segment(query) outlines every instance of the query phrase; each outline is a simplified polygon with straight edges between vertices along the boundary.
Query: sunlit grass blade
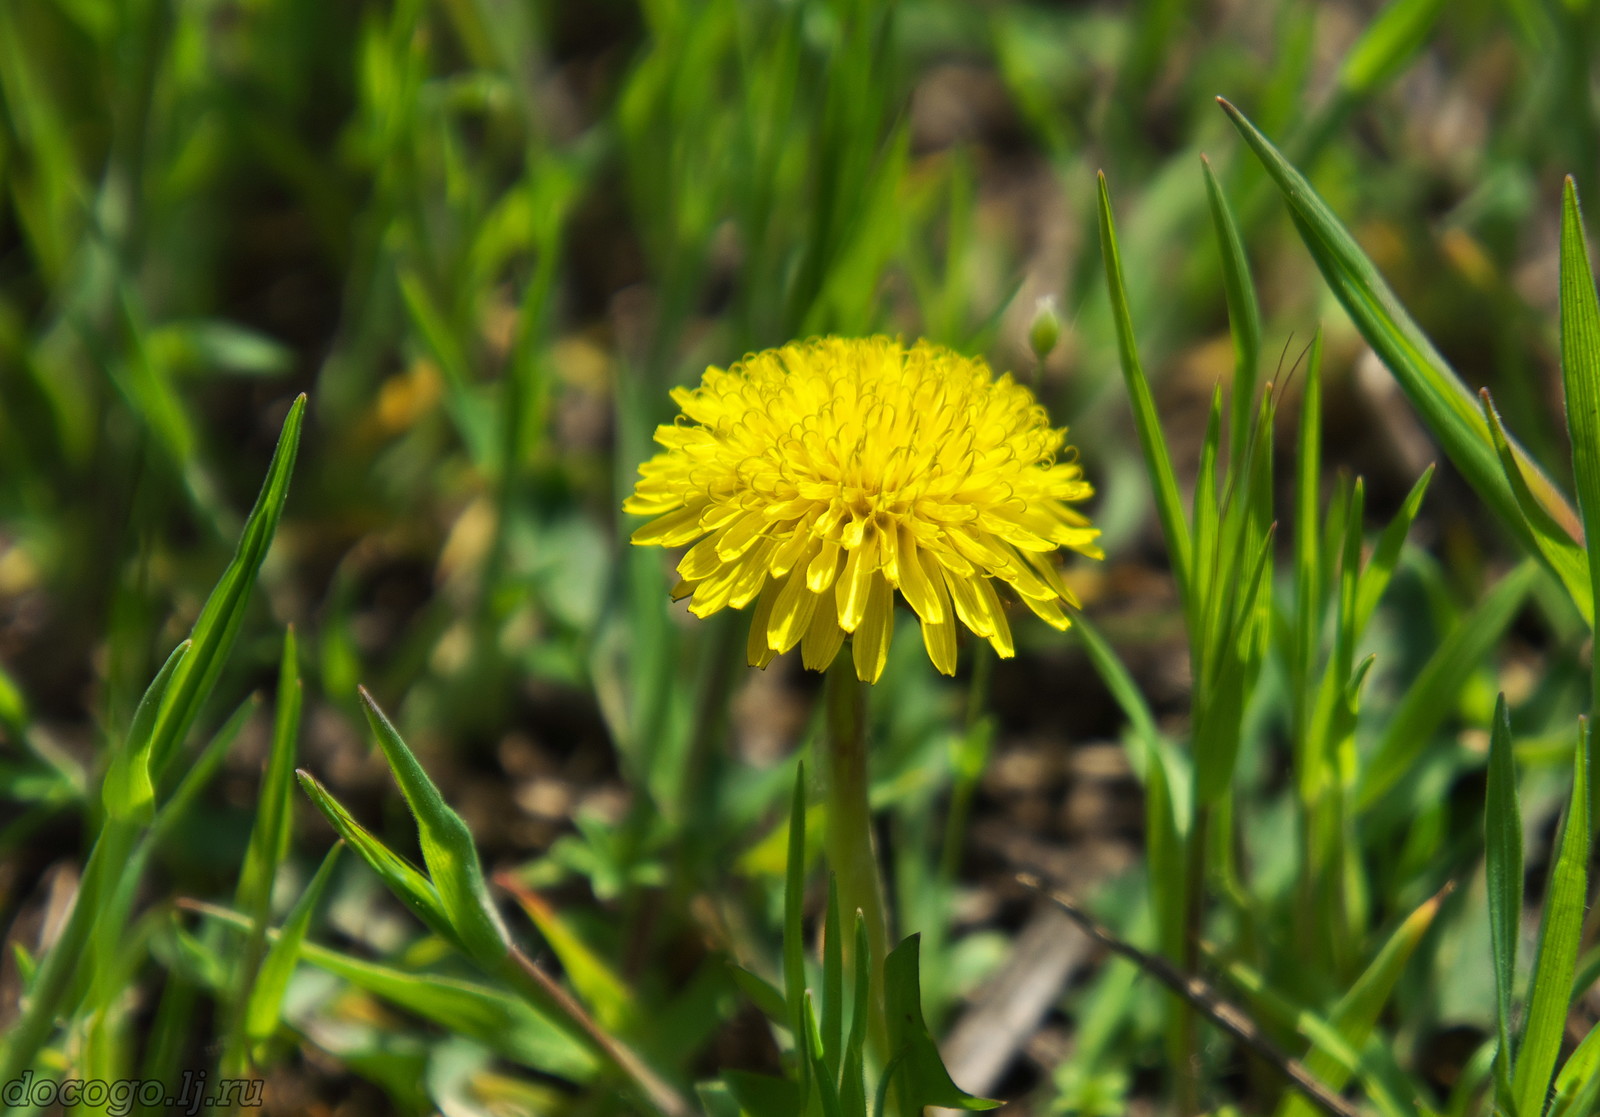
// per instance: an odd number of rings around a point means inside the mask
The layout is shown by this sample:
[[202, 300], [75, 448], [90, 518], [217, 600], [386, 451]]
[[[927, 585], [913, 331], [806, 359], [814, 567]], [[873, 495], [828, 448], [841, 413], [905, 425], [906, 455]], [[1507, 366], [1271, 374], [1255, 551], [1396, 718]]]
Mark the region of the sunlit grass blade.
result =
[[491, 969], [507, 956], [510, 938], [489, 895], [475, 843], [465, 822], [446, 802], [391, 723], [363, 688], [360, 694], [369, 723], [418, 826], [419, 842], [429, 875], [450, 923], [470, 958]]
[[[297, 948], [296, 957], [451, 1032], [468, 1037], [524, 1065], [581, 1082], [593, 1077], [599, 1062], [586, 1047], [570, 1036], [561, 1023], [547, 1018], [523, 1000], [499, 989], [472, 982], [438, 975], [408, 971], [335, 951], [305, 940]], [[205, 916], [244, 930], [249, 926], [246, 916], [212, 904], [185, 902], [184, 906]], [[274, 944], [282, 941], [283, 932], [275, 929], [268, 934]]]
[[293, 819], [291, 794], [294, 780], [294, 763], [302, 699], [294, 628], [286, 629], [280, 668], [272, 745], [258, 795], [256, 811], [235, 897], [235, 904], [254, 920], [237, 971], [236, 1003], [239, 1013], [233, 1022], [222, 1062], [228, 1073], [242, 1073], [246, 1069], [244, 1044], [247, 1037], [244, 1007], [253, 1003], [253, 987], [265, 947], [274, 881], [288, 849]]
[[366, 830], [320, 782], [302, 769], [295, 772], [301, 787], [341, 836], [362, 858], [397, 898], [432, 930], [448, 941], [460, 945], [438, 892], [426, 876], [408, 861], [388, 848], [383, 842]]
[[1517, 1052], [1512, 1086], [1517, 1114], [1532, 1117], [1544, 1111], [1572, 997], [1572, 984], [1586, 908], [1587, 862], [1590, 848], [1589, 771], [1591, 732], [1589, 720], [1583, 717], [1574, 757], [1572, 790], [1547, 891], [1521, 1043]]
[[1384, 730], [1357, 782], [1356, 801], [1358, 809], [1365, 810], [1406, 774], [1427, 744], [1430, 735], [1443, 719], [1464, 683], [1498, 641], [1519, 610], [1541, 571], [1530, 559], [1517, 567], [1492, 588], [1472, 611], [1461, 619], [1444, 639], [1385, 724]]
[[1521, 819], [1513, 744], [1504, 694], [1498, 698], [1491, 730], [1485, 802], [1485, 870], [1496, 993], [1498, 1048], [1495, 1059], [1496, 1096], [1502, 1106], [1511, 1105], [1511, 1078], [1514, 1054], [1511, 1043], [1512, 998], [1522, 906], [1524, 873]]
[[150, 763], [152, 778], [158, 783], [213, 688], [242, 623], [248, 599], [281, 517], [295, 460], [307, 400], [303, 394], [294, 401], [286, 417], [260, 494], [244, 525], [236, 553], [204, 605], [191, 633], [193, 648], [176, 669], [151, 734]]
[[[1403, 308], [1367, 256], [1302, 175], [1283, 156], [1235, 107], [1222, 99], [1218, 101], [1278, 185], [1301, 236], [1326, 281], [1366, 339], [1389, 368], [1459, 470], [1506, 527], [1530, 553], [1538, 553], [1495, 454], [1486, 424], [1470, 393]], [[1574, 539], [1579, 536], [1578, 518], [1563, 496], [1514, 441], [1511, 445], [1536, 498]]]
[[[279, 1025], [283, 999], [315, 911], [330, 880], [343, 843], [339, 842], [331, 846], [318, 870], [287, 917], [277, 937], [263, 959], [250, 989], [244, 1010], [244, 1035], [251, 1045], [261, 1045], [275, 1033]], [[258, 925], [253, 917], [250, 930], [254, 933]]]
[[1344, 58], [1338, 78], [1341, 95], [1356, 99], [1362, 98], [1388, 83], [1427, 42], [1435, 24], [1446, 7], [1446, 0], [1391, 0], [1368, 25], [1360, 38]]
[[1590, 561], [1583, 545], [1560, 526], [1534, 497], [1518, 464], [1488, 390], [1480, 391], [1480, 401], [1502, 469], [1515, 497], [1527, 528], [1540, 554], [1566, 590], [1586, 623], [1593, 624], [1595, 601], [1590, 569]]
[[1235, 356], [1235, 370], [1231, 390], [1229, 433], [1230, 459], [1236, 469], [1242, 465], [1258, 372], [1262, 328], [1259, 302], [1235, 216], [1207, 158], [1202, 155], [1202, 163], [1212, 221], [1222, 256], [1224, 289]]
[[1600, 1024], [1595, 1024], [1565, 1063], [1555, 1079], [1554, 1092], [1546, 1117], [1577, 1117], [1582, 1114], [1593, 1114], [1600, 1099]]
[[550, 949], [560, 961], [562, 969], [572, 986], [591, 1010], [600, 1026], [613, 1030], [625, 1029], [639, 1018], [637, 1001], [627, 984], [542, 896], [520, 885], [510, 873], [495, 876], [495, 883], [510, 892], [537, 928]]
[[[1560, 251], [1560, 341], [1567, 424], [1571, 442], [1578, 503], [1587, 534], [1586, 543], [1590, 581], [1591, 607], [1588, 618], [1593, 627], [1595, 602], [1600, 601], [1600, 308], [1574, 180], [1569, 176], [1564, 183]], [[1600, 702], [1600, 657], [1592, 657], [1592, 668], [1593, 702]]]
[[[806, 838], [804, 767], [802, 763], [797, 766], [789, 819], [784, 901], [782, 953], [785, 997], [789, 1013], [789, 1026], [798, 1045], [805, 1023], [803, 1009], [805, 982], [803, 929], [805, 848]], [[802, 1061], [802, 1084], [809, 1066]]]
[[[1390, 999], [1406, 964], [1433, 923], [1443, 899], [1443, 894], [1429, 898], [1407, 917], [1384, 944], [1378, 953], [1328, 1015], [1328, 1021], [1343, 1043], [1353, 1050], [1361, 1050], [1372, 1035], [1380, 1014]], [[1342, 1090], [1353, 1071], [1331, 1052], [1313, 1051], [1304, 1062], [1308, 1071], [1335, 1092]], [[1280, 1117], [1309, 1117], [1315, 1111], [1301, 1094], [1290, 1094], [1278, 1111]]]
[[1123, 375], [1133, 410], [1134, 419], [1176, 581], [1187, 607], [1194, 607], [1190, 535], [1165, 436], [1139, 356], [1129, 309], [1106, 179], [1102, 171], [1098, 179], [1100, 241]]
[[1360, 575], [1354, 610], [1354, 632], [1357, 638], [1364, 632], [1384, 592], [1388, 586], [1411, 527], [1418, 513], [1435, 471], [1431, 463], [1414, 484], [1391, 521], [1385, 528]]
[[191, 640], [185, 640], [174, 649], [146, 691], [136, 710], [126, 739], [117, 746], [102, 785], [102, 801], [109, 817], [130, 822], [148, 822], [154, 815], [154, 790], [149, 769], [149, 756], [155, 719], [173, 675], [193, 645]]

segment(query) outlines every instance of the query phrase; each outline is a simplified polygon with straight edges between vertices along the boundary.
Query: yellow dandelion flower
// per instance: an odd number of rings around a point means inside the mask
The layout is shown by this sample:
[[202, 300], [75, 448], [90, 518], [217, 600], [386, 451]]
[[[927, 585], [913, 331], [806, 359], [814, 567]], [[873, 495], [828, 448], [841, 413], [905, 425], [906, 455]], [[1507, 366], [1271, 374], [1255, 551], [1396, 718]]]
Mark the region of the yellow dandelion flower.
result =
[[948, 676], [956, 667], [956, 620], [990, 642], [1003, 658], [1014, 654], [1011, 632], [994, 583], [1003, 582], [1036, 614], [1060, 630], [1071, 623], [1061, 605], [1078, 605], [1052, 562], [1052, 552], [1065, 546], [1098, 559], [1097, 530], [1070, 505], [1093, 495], [1073, 452], [1029, 390], [1007, 374], [995, 379], [985, 362], [921, 341], [907, 348], [898, 339], [829, 337], [756, 353], [726, 369], [708, 368], [698, 388], [673, 390], [683, 415], [654, 434], [663, 449], [647, 462], [624, 511], [654, 518], [632, 534], [635, 545], [691, 546], [680, 561], [674, 599], [693, 594], [689, 610], [700, 617], [755, 603], [747, 659], [758, 667], [799, 644], [806, 667], [822, 671], [851, 633], [857, 676], [875, 682], [886, 663], [896, 589], [919, 618], [924, 642], [933, 665]]

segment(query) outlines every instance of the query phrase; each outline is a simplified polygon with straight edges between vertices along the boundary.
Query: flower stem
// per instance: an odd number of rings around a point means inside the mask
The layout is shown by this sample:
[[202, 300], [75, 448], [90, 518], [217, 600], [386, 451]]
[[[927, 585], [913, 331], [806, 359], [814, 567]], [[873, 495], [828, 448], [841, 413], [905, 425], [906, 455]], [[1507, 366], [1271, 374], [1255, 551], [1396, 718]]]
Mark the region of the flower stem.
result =
[[840, 656], [826, 672], [824, 686], [826, 725], [820, 762], [826, 810], [825, 851], [837, 883], [841, 906], [848, 923], [858, 909], [865, 919], [871, 971], [869, 1033], [881, 1056], [887, 1045], [887, 1037], [882, 967], [887, 953], [888, 931], [884, 895], [873, 845], [869, 804], [866, 741], [867, 684], [858, 681], [849, 658]]

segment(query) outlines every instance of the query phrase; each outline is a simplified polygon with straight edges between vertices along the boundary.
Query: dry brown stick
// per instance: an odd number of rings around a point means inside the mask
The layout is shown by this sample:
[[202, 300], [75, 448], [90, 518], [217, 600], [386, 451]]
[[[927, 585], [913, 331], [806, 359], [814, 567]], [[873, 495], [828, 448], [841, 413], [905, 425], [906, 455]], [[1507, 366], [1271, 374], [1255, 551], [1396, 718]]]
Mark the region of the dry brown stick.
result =
[[1054, 902], [1088, 935], [1112, 951], [1126, 958], [1166, 986], [1198, 1011], [1274, 1067], [1312, 1103], [1332, 1117], [1361, 1117], [1358, 1110], [1311, 1074], [1302, 1062], [1283, 1053], [1244, 1011], [1222, 999], [1209, 984], [1197, 976], [1184, 973], [1163, 958], [1147, 953], [1118, 937], [1083, 910], [1066, 894], [1048, 887], [1035, 875], [1024, 872], [1016, 875], [1018, 882]]

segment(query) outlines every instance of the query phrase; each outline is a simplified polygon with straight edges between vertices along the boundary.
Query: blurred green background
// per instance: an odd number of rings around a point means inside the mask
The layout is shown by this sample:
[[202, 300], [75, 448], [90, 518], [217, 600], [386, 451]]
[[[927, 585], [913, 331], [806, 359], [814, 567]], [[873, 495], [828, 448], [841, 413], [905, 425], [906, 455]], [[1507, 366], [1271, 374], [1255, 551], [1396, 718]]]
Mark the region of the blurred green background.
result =
[[[1471, 388], [1484, 385], [1539, 461], [1565, 461], [1555, 326], [1559, 182], [1600, 199], [1596, 6], [1577, 0], [1049, 3], [946, 0], [395, 0], [9, 0], [0, 6], [0, 728], [0, 926], [32, 953], [96, 826], [104, 753], [227, 560], [293, 397], [309, 392], [308, 420], [285, 517], [208, 724], [276, 681], [284, 624], [296, 626], [307, 696], [298, 758], [398, 849], [415, 848], [405, 810], [365, 740], [354, 688], [364, 683], [392, 714], [496, 867], [514, 868], [638, 991], [633, 1040], [687, 1081], [727, 1066], [770, 1069], [778, 1055], [718, 959], [769, 959], [783, 855], [776, 829], [817, 684], [786, 659], [761, 675], [742, 666], [742, 617], [693, 624], [666, 600], [669, 559], [629, 548], [620, 503], [677, 386], [748, 351], [819, 333], [923, 335], [1018, 373], [1082, 450], [1109, 559], [1067, 574], [1166, 727], [1182, 723], [1190, 687], [1180, 618], [1123, 394], [1096, 233], [1095, 171], [1110, 181], [1139, 343], [1180, 473], [1192, 482], [1212, 387], [1233, 375], [1222, 276], [1199, 157], [1206, 152], [1232, 201], [1262, 296], [1264, 379], [1282, 378], [1324, 328], [1325, 468], [1364, 474], [1368, 515], [1385, 523], [1437, 449], [1320, 281], [1271, 185], [1213, 102], [1225, 94], [1308, 174]], [[955, 684], [936, 678], [905, 631], [875, 702], [876, 789], [904, 930], [922, 929], [929, 1023], [947, 1032], [1015, 946], [1033, 908], [1007, 876], [1019, 859], [1063, 865], [1134, 938], [1141, 924], [1139, 792], [1115, 746], [1125, 718], [1074, 639], [1020, 622], [1018, 659], [993, 665], [969, 643]], [[442, 1091], [411, 1076], [472, 1062], [438, 1026], [305, 976], [269, 1078], [282, 1112], [429, 1112]], [[1160, 1033], [1128, 970], [1052, 1002], [985, 1089], [1041, 1111], [1111, 1112], [1159, 1091]], [[151, 949], [129, 964], [127, 1064], [146, 1058], [137, 1034], [172, 981], [206, 984], [185, 967], [174, 897], [229, 898], [244, 853], [271, 710], [250, 719], [204, 800], [175, 826], [140, 897]], [[1524, 812], [1551, 821], [1585, 675], [1581, 628], [1542, 583], [1504, 641], [1464, 682], [1434, 732], [1452, 747], [1479, 749], [1496, 689], [1551, 756]], [[1513, 555], [1448, 465], [1433, 485], [1381, 630], [1380, 693], [1393, 693]], [[1444, 937], [1393, 1021], [1408, 1061], [1442, 1107], [1492, 1020], [1492, 979], [1472, 976], [1481, 928]], [[1402, 863], [1374, 870], [1374, 926], [1424, 895], [1429, 862], [1477, 826], [1482, 772], [1469, 761], [1430, 770], [1428, 834], [1378, 829], [1371, 848], [1411, 840]], [[404, 967], [433, 965], [414, 928], [351, 863], [314, 938]], [[311, 809], [300, 810], [285, 895], [291, 899], [332, 839]], [[1262, 1104], [1258, 1069], [1216, 1050], [1215, 1103]], [[543, 1085], [504, 1104], [606, 1113], [601, 1094]], [[209, 1024], [201, 1011], [164, 1031], [174, 1066], [203, 1061]], [[1041, 360], [1026, 340], [1042, 298], [1061, 316], [1062, 342]], [[9, 955], [0, 971], [0, 1023], [13, 1011], [22, 970]], [[1251, 771], [1265, 803], [1278, 776], [1269, 755]]]

